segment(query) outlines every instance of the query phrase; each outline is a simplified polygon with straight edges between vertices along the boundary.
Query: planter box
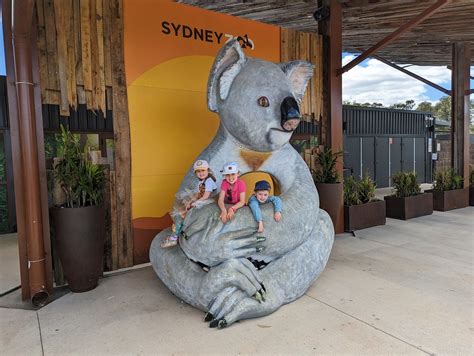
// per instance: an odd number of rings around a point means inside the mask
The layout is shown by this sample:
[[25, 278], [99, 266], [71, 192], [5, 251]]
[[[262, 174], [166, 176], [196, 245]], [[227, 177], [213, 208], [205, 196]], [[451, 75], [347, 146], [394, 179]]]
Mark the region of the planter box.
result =
[[469, 206], [469, 188], [462, 188], [464, 189], [459, 189], [447, 191], [434, 191], [430, 190], [433, 195], [433, 206], [434, 210], [441, 211], [447, 211], [455, 209], [462, 208]]
[[433, 213], [433, 194], [424, 192], [426, 193], [408, 197], [403, 197], [385, 196], [384, 199], [386, 203], [386, 216], [392, 218], [404, 220], [426, 215], [429, 215]]
[[469, 204], [470, 206], [474, 206], [474, 186], [471, 186], [469, 189]]
[[349, 232], [364, 229], [370, 227], [381, 225], [385, 225], [386, 221], [386, 205], [385, 201], [379, 200], [380, 201], [375, 201], [364, 204], [349, 206], [344, 206], [344, 227], [345, 231]]

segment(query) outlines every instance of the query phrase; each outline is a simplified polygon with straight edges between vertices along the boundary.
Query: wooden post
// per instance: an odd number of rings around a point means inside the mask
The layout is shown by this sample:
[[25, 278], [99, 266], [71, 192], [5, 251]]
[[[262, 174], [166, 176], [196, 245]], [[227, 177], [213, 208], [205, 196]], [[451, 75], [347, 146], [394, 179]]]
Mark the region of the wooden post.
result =
[[113, 70], [113, 97], [114, 127], [115, 145], [116, 149], [115, 154], [116, 188], [117, 230], [118, 268], [128, 267], [133, 265], [133, 243], [131, 213], [131, 152], [130, 131], [126, 85], [124, 58], [124, 49], [123, 36], [124, 32], [123, 21], [123, 5], [122, 0], [111, 0], [112, 22], [112, 27], [111, 50]]
[[470, 111], [470, 99], [468, 94], [470, 86], [470, 46], [469, 42], [457, 42], [453, 43], [452, 72], [452, 128], [451, 132], [452, 144], [452, 166], [457, 173], [463, 176], [465, 188], [469, 186], [469, 133]]
[[[324, 47], [324, 66], [323, 70], [324, 80], [323, 90], [324, 114], [321, 124], [322, 132], [321, 140], [323, 145], [328, 146], [335, 152], [343, 150], [342, 105], [342, 78], [339, 74], [342, 64], [342, 11], [340, 2], [337, 0], [319, 0], [318, 6], [330, 6], [330, 17], [322, 21], [318, 22], [318, 32], [323, 35]], [[343, 199], [340, 200], [340, 218], [338, 224], [335, 228], [336, 233], [342, 233], [344, 228]], [[343, 173], [343, 160], [340, 159], [336, 167], [341, 177]]]

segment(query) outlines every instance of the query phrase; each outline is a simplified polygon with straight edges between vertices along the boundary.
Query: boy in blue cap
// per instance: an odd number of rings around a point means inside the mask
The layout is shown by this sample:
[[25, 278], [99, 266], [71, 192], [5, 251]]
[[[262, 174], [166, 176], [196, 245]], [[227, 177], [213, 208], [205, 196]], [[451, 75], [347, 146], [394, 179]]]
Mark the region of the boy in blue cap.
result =
[[267, 181], [264, 180], [256, 182], [254, 190], [254, 195], [251, 196], [249, 200], [249, 206], [252, 212], [255, 219], [258, 223], [258, 232], [261, 233], [264, 231], [263, 219], [260, 208], [260, 204], [273, 203], [275, 212], [274, 217], [275, 221], [279, 222], [282, 217], [281, 213], [282, 209], [282, 205], [281, 200], [279, 197], [269, 195], [271, 188], [270, 184]]

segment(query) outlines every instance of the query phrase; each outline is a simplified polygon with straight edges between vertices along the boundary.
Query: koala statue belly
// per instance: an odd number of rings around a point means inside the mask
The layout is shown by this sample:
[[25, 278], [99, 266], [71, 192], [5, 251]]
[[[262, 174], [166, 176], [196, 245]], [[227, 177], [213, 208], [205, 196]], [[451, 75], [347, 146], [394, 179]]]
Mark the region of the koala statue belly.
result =
[[[206, 312], [205, 321], [209, 321], [211, 327], [223, 328], [239, 320], [266, 315], [303, 295], [323, 270], [328, 260], [334, 239], [334, 230], [328, 214], [319, 208], [318, 194], [307, 166], [300, 156], [289, 143], [292, 132], [297, 127], [300, 117], [298, 104], [302, 99], [307, 83], [313, 74], [313, 67], [309, 62], [297, 61], [276, 64], [246, 57], [237, 41], [231, 41], [221, 49], [211, 70], [208, 85], [208, 108], [219, 114], [221, 122], [217, 135], [211, 143], [197, 158], [208, 161], [211, 169], [217, 173], [228, 160], [238, 162], [242, 174], [254, 171], [266, 172], [272, 175], [280, 186], [283, 218], [279, 223], [273, 220], [273, 206], [267, 203], [261, 207], [266, 229], [263, 234], [257, 234], [257, 225], [248, 207], [239, 208], [232, 220], [224, 224], [219, 220], [220, 210], [214, 202], [190, 210], [186, 216], [178, 246], [163, 250], [159, 244], [171, 231], [166, 230], [157, 235], [151, 245], [150, 260], [157, 275], [172, 292], [186, 302]], [[194, 188], [197, 180], [191, 167], [180, 186], [180, 193]], [[249, 259], [263, 261], [254, 265]], [[218, 187], [223, 179], [218, 175]]]

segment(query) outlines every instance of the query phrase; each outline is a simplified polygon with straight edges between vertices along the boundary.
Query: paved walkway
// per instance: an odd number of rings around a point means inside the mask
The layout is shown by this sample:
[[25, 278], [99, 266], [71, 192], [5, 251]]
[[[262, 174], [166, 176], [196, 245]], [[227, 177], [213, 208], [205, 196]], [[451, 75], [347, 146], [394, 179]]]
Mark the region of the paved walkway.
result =
[[347, 234], [338, 236], [327, 269], [302, 298], [267, 317], [240, 322], [224, 330], [209, 329], [202, 320], [203, 314], [175, 298], [158, 280], [149, 266], [104, 278], [96, 290], [82, 294], [70, 293], [38, 311], [0, 308], [0, 355], [114, 354], [201, 353], [267, 353], [314, 354], [318, 353], [375, 354], [388, 353], [411, 354], [474, 354], [474, 327], [473, 254], [474, 207], [449, 212], [439, 213], [405, 222], [388, 219], [387, 225], [359, 231], [355, 238]]

